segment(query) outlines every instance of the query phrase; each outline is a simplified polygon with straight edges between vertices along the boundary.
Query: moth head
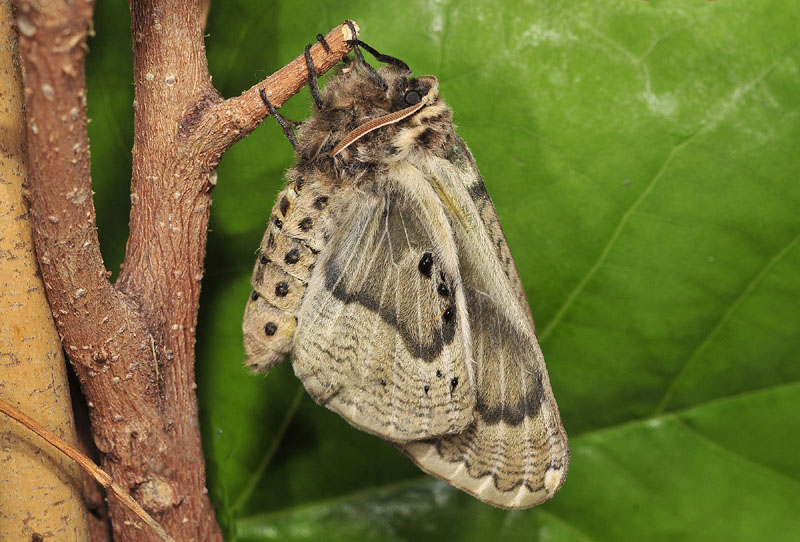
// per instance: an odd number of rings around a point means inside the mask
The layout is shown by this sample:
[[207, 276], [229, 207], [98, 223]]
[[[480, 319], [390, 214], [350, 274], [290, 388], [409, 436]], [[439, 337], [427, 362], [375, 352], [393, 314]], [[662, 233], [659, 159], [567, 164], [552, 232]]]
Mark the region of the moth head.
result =
[[371, 132], [384, 129], [388, 126], [396, 124], [414, 115], [426, 106], [436, 102], [438, 98], [438, 80], [433, 76], [423, 76], [416, 78], [409, 78], [410, 72], [394, 66], [385, 66], [378, 71], [379, 79], [370, 78], [368, 84], [376, 94], [376, 98], [367, 102], [367, 106], [363, 108], [366, 117], [360, 124], [345, 135], [333, 149], [330, 155], [334, 157], [355, 142]]

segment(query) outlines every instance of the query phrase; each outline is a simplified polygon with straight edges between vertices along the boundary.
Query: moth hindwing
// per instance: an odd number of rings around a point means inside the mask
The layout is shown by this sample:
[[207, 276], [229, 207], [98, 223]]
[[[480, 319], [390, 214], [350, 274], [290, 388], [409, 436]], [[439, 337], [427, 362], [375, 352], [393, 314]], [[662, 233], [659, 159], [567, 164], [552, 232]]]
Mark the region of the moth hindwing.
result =
[[530, 507], [548, 499], [563, 485], [570, 453], [524, 291], [493, 206], [469, 149], [454, 131], [451, 112], [439, 96], [435, 76], [412, 78], [403, 63], [388, 65], [375, 72], [359, 59], [347, 60], [321, 92], [321, 108], [298, 129], [297, 164], [289, 171], [287, 187], [279, 194], [261, 244], [243, 324], [247, 366], [266, 371], [290, 354], [295, 373], [313, 398], [359, 428], [389, 440], [426, 471], [495, 506], [513, 509]]

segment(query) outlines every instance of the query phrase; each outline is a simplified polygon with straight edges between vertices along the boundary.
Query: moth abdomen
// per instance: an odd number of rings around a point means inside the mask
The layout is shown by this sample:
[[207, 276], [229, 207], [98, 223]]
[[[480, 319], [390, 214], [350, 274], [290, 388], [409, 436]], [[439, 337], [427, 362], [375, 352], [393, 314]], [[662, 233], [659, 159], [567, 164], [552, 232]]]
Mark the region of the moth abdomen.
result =
[[267, 371], [282, 361], [290, 350], [297, 323], [296, 317], [291, 313], [277, 308], [268, 301], [256, 294], [251, 296], [246, 308], [243, 323], [244, 344], [246, 355], [245, 365], [257, 371]]
[[288, 175], [289, 179], [287, 186], [279, 195], [273, 208], [271, 217], [262, 241], [259, 255], [255, 264], [251, 281], [254, 289], [247, 306], [243, 323], [245, 349], [247, 357], [245, 364], [259, 371], [267, 370], [283, 360], [291, 350], [296, 322], [296, 315], [306, 290], [308, 281], [318, 254], [324, 246], [325, 242], [323, 234], [329, 215], [327, 204], [332, 194], [329, 189], [318, 186], [313, 175], [305, 176], [293, 169]]

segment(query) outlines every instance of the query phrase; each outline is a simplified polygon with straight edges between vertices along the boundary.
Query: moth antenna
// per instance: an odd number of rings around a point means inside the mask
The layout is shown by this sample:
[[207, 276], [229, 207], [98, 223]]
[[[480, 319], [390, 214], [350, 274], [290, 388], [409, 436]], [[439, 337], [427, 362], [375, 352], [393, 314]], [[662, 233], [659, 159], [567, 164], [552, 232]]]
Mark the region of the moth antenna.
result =
[[[355, 39], [357, 40], [348, 40], [348, 44], [352, 46], [355, 55], [359, 62], [367, 71], [368, 77], [380, 88], [385, 91], [388, 87], [387, 83], [385, 81], [371, 65], [366, 62], [359, 46], [361, 40]], [[346, 20], [347, 23], [354, 36], [357, 36], [357, 31], [352, 21]]]
[[12, 419], [29, 429], [75, 462], [101, 485], [115, 495], [125, 506], [145, 523], [165, 542], [175, 542], [173, 538], [118, 484], [112, 480], [111, 476], [98, 466], [90, 459], [76, 448], [47, 429], [21, 411], [0, 399], [0, 411]]
[[287, 119], [277, 112], [277, 111], [267, 98], [264, 90], [260, 88], [259, 94], [270, 114], [274, 117], [281, 127], [285, 136], [296, 151], [297, 145], [297, 141], [292, 127], [290, 124], [294, 125], [295, 123]]
[[308, 76], [308, 86], [315, 103], [317, 110], [322, 110], [322, 100], [318, 83], [316, 72], [310, 52], [311, 44], [307, 44], [304, 50], [304, 55], [307, 66]]
[[322, 45], [326, 53], [330, 53], [331, 49], [324, 36], [320, 33], [321, 34], [317, 34], [316, 38], [318, 42]]
[[409, 66], [403, 61], [395, 57], [381, 53], [363, 41], [358, 39], [348, 41], [348, 43], [352, 44], [354, 43], [364, 48], [379, 61], [385, 63], [394, 65], [401, 68], [407, 72], [411, 73]]

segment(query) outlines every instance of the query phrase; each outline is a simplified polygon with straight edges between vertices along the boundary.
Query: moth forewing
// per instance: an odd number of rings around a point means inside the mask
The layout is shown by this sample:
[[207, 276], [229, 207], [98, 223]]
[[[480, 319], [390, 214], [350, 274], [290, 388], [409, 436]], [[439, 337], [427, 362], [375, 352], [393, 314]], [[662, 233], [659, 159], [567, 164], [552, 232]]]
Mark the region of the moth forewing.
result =
[[253, 289], [243, 324], [249, 365], [268, 368], [291, 350], [294, 370], [312, 397], [356, 426], [393, 442], [422, 468], [485, 501], [504, 508], [525, 508], [545, 501], [562, 485], [568, 464], [569, 451], [524, 291], [497, 217], [470, 152], [454, 131], [451, 112], [438, 95], [436, 78], [429, 76], [412, 79], [403, 62], [377, 71], [352, 60], [321, 91], [321, 108], [298, 131], [298, 163], [289, 173], [289, 184], [276, 203], [253, 275]]
[[[315, 400], [345, 417], [353, 425], [389, 440], [411, 440], [460, 432], [472, 421], [475, 399], [466, 308], [457, 268], [457, 257], [448, 222], [430, 185], [412, 168], [400, 165], [387, 171], [384, 181], [363, 192], [355, 191], [330, 238], [329, 249], [322, 254], [297, 318], [299, 322], [293, 355], [293, 368]], [[447, 296], [431, 285], [431, 278], [448, 290]], [[430, 268], [419, 266], [430, 258]]]

